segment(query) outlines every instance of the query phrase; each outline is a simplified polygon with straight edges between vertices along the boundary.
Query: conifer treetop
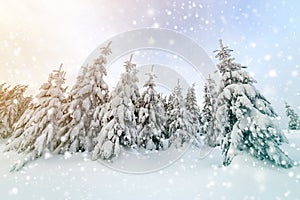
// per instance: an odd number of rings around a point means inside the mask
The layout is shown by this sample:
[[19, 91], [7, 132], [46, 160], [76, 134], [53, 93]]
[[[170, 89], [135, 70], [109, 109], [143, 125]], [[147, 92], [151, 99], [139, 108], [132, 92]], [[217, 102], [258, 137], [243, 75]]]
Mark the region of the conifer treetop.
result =
[[[98, 58], [97, 57], [94, 61], [94, 65], [101, 65], [102, 67], [102, 65], [107, 63], [106, 57], [112, 53], [111, 48], [110, 50], [110, 46], [112, 42], [111, 41], [106, 45], [108, 46], [100, 48], [101, 52], [101, 53]], [[106, 69], [103, 67], [102, 72], [103, 70], [104, 75], [108, 75], [106, 73]]]
[[238, 70], [242, 68], [246, 68], [245, 66], [241, 66], [240, 64], [234, 62], [235, 59], [231, 57], [231, 52], [233, 52], [234, 51], [227, 46], [223, 46], [222, 40], [220, 38], [219, 42], [220, 46], [220, 50], [215, 50], [214, 53], [217, 53], [215, 57], [219, 59], [219, 61], [221, 61], [217, 66], [221, 74], [225, 74], [224, 73], [233, 71]]
[[132, 63], [133, 54], [131, 54], [130, 57], [131, 58], [127, 61], [125, 61], [124, 66], [126, 70], [126, 72], [128, 72], [133, 69], [136, 68], [136, 64]]
[[157, 78], [156, 74], [152, 71], [154, 71], [154, 65], [152, 65], [151, 69], [152, 70], [148, 73], [145, 74], [149, 76], [149, 77], [148, 81], [144, 84], [144, 87], [147, 87], [148, 86], [152, 88], [153, 89], [156, 85], [154, 81], [155, 78]]
[[182, 89], [180, 85], [180, 79], [177, 80], [177, 85], [174, 87], [173, 92], [174, 96], [172, 97], [174, 97], [173, 102], [174, 100], [174, 104], [178, 105], [183, 106], [184, 104], [182, 93]]
[[59, 86], [63, 84], [64, 84], [65, 80], [66, 80], [65, 78], [66, 72], [62, 71], [62, 68], [63, 64], [61, 64], [58, 70], [53, 70], [53, 73], [49, 76], [52, 76], [55, 81], [55, 83], [59, 85]]
[[101, 54], [105, 55], [106, 56], [110, 55], [112, 52], [110, 48], [110, 46], [112, 42], [113, 41], [109, 41], [109, 42], [106, 47], [102, 47], [100, 48], [101, 52]]

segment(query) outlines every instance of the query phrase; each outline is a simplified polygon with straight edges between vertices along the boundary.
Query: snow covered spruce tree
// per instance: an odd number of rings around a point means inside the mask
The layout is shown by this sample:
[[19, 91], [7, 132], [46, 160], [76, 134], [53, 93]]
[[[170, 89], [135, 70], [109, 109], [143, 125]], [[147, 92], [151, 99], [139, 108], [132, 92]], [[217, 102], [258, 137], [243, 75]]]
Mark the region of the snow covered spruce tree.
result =
[[218, 145], [219, 145], [218, 136], [219, 138], [219, 131], [216, 130], [215, 116], [216, 108], [216, 99], [217, 95], [216, 88], [216, 84], [214, 80], [209, 76], [205, 84], [204, 89], [204, 97], [203, 108], [201, 112], [201, 121], [200, 126], [201, 132], [204, 136], [204, 143], [209, 146], [214, 147]]
[[165, 98], [163, 100], [164, 105], [166, 113], [166, 118], [167, 118], [165, 126], [166, 130], [166, 135], [165, 133], [166, 138], [170, 139], [171, 137], [171, 131], [169, 131], [170, 125], [171, 122], [173, 122], [169, 119], [171, 119], [171, 112], [174, 108], [173, 102], [174, 98], [174, 91], [172, 91], [172, 93], [167, 96], [165, 96]]
[[8, 94], [10, 92], [9, 89], [11, 87], [6, 85], [8, 84], [4, 83], [0, 85], [0, 139], [3, 139], [7, 137], [8, 133], [8, 127], [7, 120], [5, 120], [5, 118], [7, 110], [6, 106], [8, 105], [7, 101], [11, 99]]
[[95, 60], [91, 66], [82, 67], [76, 82], [70, 93], [70, 100], [65, 107], [64, 115], [59, 123], [61, 128], [59, 135], [61, 138], [61, 142], [56, 151], [62, 153], [66, 151], [73, 153], [80, 151], [91, 151], [94, 147], [95, 143], [94, 141], [99, 131], [100, 122], [96, 119], [92, 121], [95, 110], [98, 112], [101, 107], [107, 100], [108, 90], [108, 86], [102, 78], [106, 75], [106, 70], [105, 66], [107, 62], [106, 57], [112, 53], [110, 47], [111, 43], [110, 41], [106, 47], [102, 47], [100, 56]]
[[49, 75], [48, 82], [43, 84], [40, 89], [40, 93], [33, 100], [32, 104], [16, 124], [15, 129], [15, 133], [7, 146], [7, 150], [17, 150], [18, 153], [24, 153], [24, 159], [15, 164], [12, 170], [17, 170], [24, 166], [26, 163], [39, 157], [46, 151], [54, 151], [60, 142], [60, 138], [57, 137], [57, 133], [59, 129], [58, 125], [58, 121], [62, 116], [61, 106], [65, 99], [65, 89], [63, 85], [65, 81], [65, 73], [60, 68]]
[[189, 142], [194, 136], [192, 135], [193, 131], [193, 127], [192, 125], [193, 121], [192, 114], [186, 109], [184, 99], [182, 95], [182, 88], [180, 87], [179, 80], [177, 85], [173, 90], [172, 94], [169, 99], [169, 104], [172, 104], [172, 109], [169, 110], [168, 118], [167, 121], [168, 131], [170, 135], [171, 145], [175, 145], [176, 149], [177, 148], [181, 147], [184, 143]]
[[299, 130], [300, 128], [300, 122], [298, 114], [296, 113], [295, 112], [287, 102], [285, 102], [286, 114], [288, 118], [289, 116], [289, 120], [288, 129], [291, 130]]
[[[75, 126], [77, 121], [74, 118], [74, 109], [72, 108], [76, 108], [77, 112], [77, 116], [81, 114], [80, 111], [78, 104], [83, 103], [78, 100], [76, 102], [73, 96], [74, 95], [76, 95], [77, 90], [74, 88], [78, 88], [80, 84], [84, 82], [85, 76], [86, 75], [88, 66], [82, 66], [80, 69], [79, 74], [76, 79], [76, 82], [67, 98], [66, 102], [62, 104], [62, 111], [63, 115], [61, 119], [59, 119], [58, 124], [60, 128], [58, 135], [61, 139], [62, 142], [60, 144], [58, 148], [56, 148], [55, 152], [58, 153], [63, 153], [68, 150], [68, 149], [65, 144], [67, 141], [66, 133], [68, 133]], [[79, 121], [79, 116], [78, 119]]]
[[170, 111], [174, 109], [173, 101], [174, 99], [174, 91], [168, 96], [166, 96], [164, 101], [165, 103], [165, 109], [168, 115], [172, 112]]
[[226, 166], [230, 164], [235, 155], [237, 155], [239, 151], [245, 151], [257, 158], [263, 160], [268, 160], [277, 165], [286, 168], [293, 167], [293, 162], [279, 146], [284, 142], [288, 142], [283, 133], [279, 130], [275, 124], [274, 119], [277, 116], [270, 104], [253, 85], [255, 81], [243, 68], [240, 64], [235, 63], [231, 55], [232, 50], [222, 45], [222, 41], [220, 39], [220, 50], [216, 50], [217, 53], [216, 58], [218, 58], [220, 62], [217, 66], [221, 74], [221, 78], [219, 94], [217, 100], [216, 122], [222, 136], [221, 146], [223, 157], [223, 165]]
[[6, 85], [6, 83], [2, 83], [0, 86], [0, 106], [1, 108], [4, 103], [4, 98], [8, 87], [4, 86]]
[[12, 133], [12, 129], [15, 122], [18, 120], [25, 110], [31, 98], [29, 97], [24, 97], [24, 92], [26, 91], [27, 87], [28, 86], [21, 85], [17, 85], [11, 89], [6, 88], [1, 97], [2, 97], [2, 103], [0, 107], [1, 112], [0, 113], [0, 138], [4, 139], [10, 137]]
[[156, 84], [155, 84], [154, 80], [156, 76], [153, 72], [153, 66], [151, 72], [147, 74], [149, 77], [148, 81], [143, 86], [147, 89], [142, 95], [140, 99], [140, 103], [138, 117], [137, 121], [138, 125], [137, 124], [138, 138], [138, 146], [144, 148], [148, 150], [156, 150], [168, 148], [162, 144], [164, 144], [165, 125], [166, 119], [165, 109], [159, 94], [156, 92], [155, 88]]
[[0, 85], [0, 111], [1, 113], [4, 112], [6, 105], [5, 106], [6, 99], [8, 95], [10, 86], [7, 86], [7, 83], [4, 83]]
[[5, 83], [4, 83], [0, 85], [0, 117], [1, 115], [0, 122], [0, 139], [2, 139], [1, 134], [2, 136], [4, 132], [5, 134], [5, 126], [2, 119], [4, 117], [2, 116], [5, 111], [6, 107], [5, 102], [6, 102], [6, 98], [8, 91], [9, 86], [4, 86], [7, 84]]
[[137, 75], [136, 64], [132, 64], [132, 54], [128, 61], [125, 62], [126, 73], [122, 73], [119, 81], [114, 89], [111, 93], [110, 98], [108, 102], [104, 108], [104, 113], [102, 121], [102, 126], [101, 130], [97, 139], [97, 144], [94, 149], [92, 157], [95, 160], [99, 158], [104, 159], [109, 159], [113, 156], [118, 156], [120, 152], [121, 145], [127, 148], [135, 148], [137, 143], [137, 131], [136, 126], [135, 105], [139, 97], [139, 92], [137, 84], [138, 80]]
[[185, 100], [185, 106], [188, 112], [189, 111], [191, 113], [192, 121], [192, 131], [191, 133], [194, 137], [196, 141], [195, 140], [195, 144], [200, 145], [200, 109], [197, 103], [197, 101], [195, 91], [195, 84], [192, 84], [192, 86], [188, 88]]

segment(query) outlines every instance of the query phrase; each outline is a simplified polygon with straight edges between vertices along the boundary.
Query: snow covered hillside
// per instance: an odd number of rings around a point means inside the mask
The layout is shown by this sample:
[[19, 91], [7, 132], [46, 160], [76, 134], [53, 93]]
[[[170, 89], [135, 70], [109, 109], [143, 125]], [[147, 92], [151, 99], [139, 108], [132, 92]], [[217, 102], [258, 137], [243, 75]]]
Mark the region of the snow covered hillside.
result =
[[[223, 167], [221, 153], [219, 149], [214, 149], [205, 159], [200, 159], [201, 155], [199, 149], [191, 147], [179, 160], [169, 167], [156, 172], [138, 175], [122, 173], [105, 166], [98, 161], [91, 161], [89, 154], [83, 153], [79, 153], [73, 156], [66, 154], [62, 156], [47, 154], [42, 158], [30, 163], [19, 172], [9, 173], [10, 167], [18, 158], [14, 152], [0, 154], [0, 195], [1, 199], [120, 199], [129, 199], [133, 200], [148, 199], [224, 199], [300, 199], [299, 183], [300, 179], [300, 168], [284, 169], [272, 166], [271, 164], [260, 161], [246, 154], [239, 155], [233, 161], [231, 165], [227, 167]], [[299, 163], [300, 159], [300, 132], [291, 132], [286, 134], [291, 143], [282, 147], [289, 152], [289, 156]], [[1, 143], [0, 149], [1, 153], [5, 145]]]

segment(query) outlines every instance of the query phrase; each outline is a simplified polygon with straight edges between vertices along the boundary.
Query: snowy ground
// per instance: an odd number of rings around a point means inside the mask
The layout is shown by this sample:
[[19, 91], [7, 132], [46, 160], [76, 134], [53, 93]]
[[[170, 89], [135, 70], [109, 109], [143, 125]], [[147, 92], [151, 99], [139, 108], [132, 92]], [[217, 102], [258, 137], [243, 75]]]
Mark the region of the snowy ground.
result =
[[[98, 162], [92, 162], [87, 154], [80, 154], [73, 156], [51, 156], [47, 159], [43, 158], [33, 162], [19, 172], [13, 173], [9, 173], [9, 169], [16, 159], [14, 153], [4, 154], [0, 153], [0, 199], [106, 199], [128, 199], [132, 200], [151, 199], [179, 199], [177, 200], [201, 199], [300, 199], [300, 167], [295, 167], [288, 170], [275, 168], [270, 165], [254, 159], [247, 155], [241, 155], [235, 158], [231, 166], [227, 167], [221, 167], [221, 161], [220, 150], [216, 149], [204, 159], [199, 159], [199, 150], [194, 148], [190, 148], [181, 159], [169, 167], [153, 173], [135, 175], [118, 172], [107, 167]], [[284, 148], [295, 161], [300, 162], [300, 132], [287, 134], [291, 144], [284, 146]], [[0, 143], [0, 151], [3, 151], [4, 144]]]

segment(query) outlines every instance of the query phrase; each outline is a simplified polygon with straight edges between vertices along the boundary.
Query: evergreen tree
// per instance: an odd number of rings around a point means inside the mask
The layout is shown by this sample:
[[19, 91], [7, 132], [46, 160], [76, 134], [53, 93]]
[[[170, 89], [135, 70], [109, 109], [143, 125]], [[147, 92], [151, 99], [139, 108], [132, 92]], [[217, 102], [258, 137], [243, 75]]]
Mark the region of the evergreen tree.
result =
[[218, 145], [219, 145], [218, 136], [219, 138], [219, 132], [216, 128], [215, 121], [215, 115], [216, 109], [215, 107], [217, 94], [216, 91], [216, 84], [214, 80], [209, 76], [206, 83], [204, 87], [204, 105], [201, 114], [201, 133], [205, 136], [204, 141], [208, 146], [214, 147]]
[[[12, 129], [15, 122], [18, 120], [25, 110], [27, 106], [28, 102], [31, 98], [29, 97], [24, 97], [24, 92], [26, 91], [27, 87], [27, 86], [22, 85], [18, 85], [11, 89], [7, 88], [6, 88], [2, 91], [1, 102], [2, 102], [0, 108], [1, 112], [0, 113], [0, 138], [4, 139], [10, 137], [12, 133]], [[3, 84], [2, 87], [4, 86]], [[1, 85], [0, 88], [1, 90]]]
[[197, 103], [197, 101], [195, 91], [195, 84], [192, 85], [192, 86], [188, 88], [187, 93], [185, 100], [185, 106], [187, 110], [188, 111], [190, 112], [192, 119], [192, 131], [191, 133], [196, 141], [195, 141], [198, 146], [200, 143], [200, 109]]
[[59, 123], [61, 127], [59, 134], [61, 138], [61, 143], [55, 152], [61, 152], [69, 151], [73, 153], [80, 151], [92, 151], [95, 144], [94, 140], [96, 137], [99, 130], [99, 120], [92, 121], [94, 112], [100, 110], [99, 106], [101, 106], [106, 102], [108, 90], [108, 86], [103, 79], [104, 75], [106, 75], [106, 71], [105, 66], [107, 62], [106, 57], [111, 54], [110, 41], [107, 46], [101, 48], [101, 54], [94, 62], [92, 66], [82, 67], [81, 71], [73, 88], [70, 93], [70, 101], [65, 108], [64, 115]]
[[274, 118], [277, 116], [270, 104], [259, 92], [253, 85], [255, 81], [243, 68], [240, 64], [235, 63], [231, 55], [232, 50], [227, 47], [223, 47], [221, 39], [220, 42], [220, 50], [216, 50], [217, 54], [216, 57], [221, 61], [217, 66], [222, 76], [219, 93], [217, 100], [217, 107], [216, 116], [218, 128], [221, 132], [222, 136], [221, 147], [224, 158], [223, 163], [226, 166], [230, 164], [234, 156], [238, 154], [239, 151], [245, 151], [262, 160], [268, 160], [281, 167], [288, 168], [293, 166], [293, 162], [279, 147], [283, 142], [287, 142], [287, 140], [283, 133], [277, 127], [274, 122]]
[[1, 109], [4, 103], [4, 98], [6, 94], [7, 90], [7, 87], [5, 87], [6, 83], [4, 83], [0, 85], [0, 107]]
[[137, 74], [136, 65], [132, 63], [132, 54], [128, 62], [127, 60], [125, 63], [126, 72], [122, 74], [118, 83], [114, 90], [112, 91], [109, 102], [105, 106], [103, 112], [102, 126], [101, 130], [97, 139], [97, 144], [94, 149], [92, 156], [94, 160], [99, 158], [104, 159], [109, 159], [113, 156], [118, 156], [120, 152], [121, 145], [127, 148], [132, 148], [136, 147], [137, 139], [136, 119], [135, 114], [136, 109], [135, 105], [140, 95], [139, 94], [137, 83], [138, 79], [136, 75]]
[[[4, 83], [0, 85], [0, 112], [3, 113], [5, 109], [5, 103], [7, 94], [9, 91], [10, 86], [6, 86], [8, 85], [5, 83]], [[2, 123], [2, 121], [0, 118], [0, 123]]]
[[288, 116], [290, 120], [288, 125], [288, 129], [291, 130], [300, 130], [300, 122], [298, 114], [296, 113], [295, 112], [287, 102], [285, 102], [286, 112], [287, 118]]
[[166, 131], [166, 135], [165, 133], [166, 138], [171, 138], [171, 131], [169, 130], [170, 126], [170, 124], [172, 121], [170, 120], [171, 116], [171, 112], [174, 108], [173, 103], [174, 96], [173, 91], [172, 93], [165, 97], [164, 101], [164, 105], [166, 113], [166, 117], [167, 119], [165, 127]]
[[171, 143], [177, 148], [181, 147], [184, 143], [189, 142], [191, 139], [191, 134], [193, 131], [192, 125], [193, 121], [191, 113], [186, 109], [184, 101], [182, 94], [182, 88], [180, 87], [179, 80], [177, 85], [174, 89], [172, 93], [172, 95], [170, 95], [169, 102], [170, 106], [172, 103], [172, 108], [169, 112], [168, 119], [167, 118], [168, 131], [170, 135]]
[[6, 83], [4, 83], [0, 85], [0, 139], [6, 138], [8, 134], [7, 132], [8, 132], [7, 128], [9, 125], [7, 123], [6, 114], [7, 110], [6, 106], [8, 105], [7, 101], [10, 100], [9, 95], [8, 96], [10, 86], [6, 86]]
[[162, 101], [164, 108], [164, 109], [166, 112], [167, 115], [168, 103], [168, 99], [167, 101], [168, 97], [169, 96], [162, 96], [161, 94]]
[[63, 115], [61, 119], [57, 122], [60, 128], [58, 135], [61, 139], [61, 142], [59, 146], [55, 151], [55, 153], [62, 153], [68, 150], [68, 148], [64, 147], [67, 140], [66, 133], [67, 133], [75, 126], [77, 121], [75, 120], [74, 119], [74, 114], [73, 116], [74, 111], [75, 110], [71, 108], [79, 108], [81, 107], [77, 106], [75, 106], [81, 102], [79, 101], [75, 101], [73, 95], [76, 95], [75, 88], [77, 88], [80, 84], [84, 82], [84, 81], [88, 66], [82, 66], [76, 79], [76, 82], [74, 86], [71, 91], [73, 93], [68, 94], [68, 96], [67, 100], [62, 106], [62, 111]]
[[141, 104], [139, 107], [138, 119], [137, 120], [138, 124], [137, 128], [138, 134], [138, 145], [148, 150], [154, 150], [154, 149], [158, 150], [165, 147], [163, 147], [163, 143], [163, 139], [165, 138], [164, 133], [166, 132], [164, 127], [166, 119], [165, 113], [164, 106], [160, 98], [160, 95], [156, 92], [155, 88], [156, 84], [155, 84], [154, 80], [156, 76], [153, 72], [153, 67], [151, 73], [146, 74], [150, 77], [144, 85], [146, 87], [146, 91], [142, 95], [140, 99]]
[[43, 84], [40, 89], [40, 93], [36, 97], [31, 104], [28, 110], [27, 110], [16, 124], [15, 129], [15, 133], [13, 136], [12, 140], [8, 143], [7, 150], [15, 149], [19, 153], [24, 153], [25, 155], [23, 160], [15, 164], [12, 170], [17, 170], [24, 166], [26, 163], [39, 157], [46, 151], [53, 151], [58, 145], [61, 139], [57, 137], [57, 133], [59, 129], [58, 124], [58, 119], [60, 119], [62, 115], [61, 108], [62, 103], [65, 101], [65, 89], [63, 85], [65, 81], [65, 72], [61, 71], [61, 67], [58, 71], [54, 71], [49, 75], [48, 82]]

